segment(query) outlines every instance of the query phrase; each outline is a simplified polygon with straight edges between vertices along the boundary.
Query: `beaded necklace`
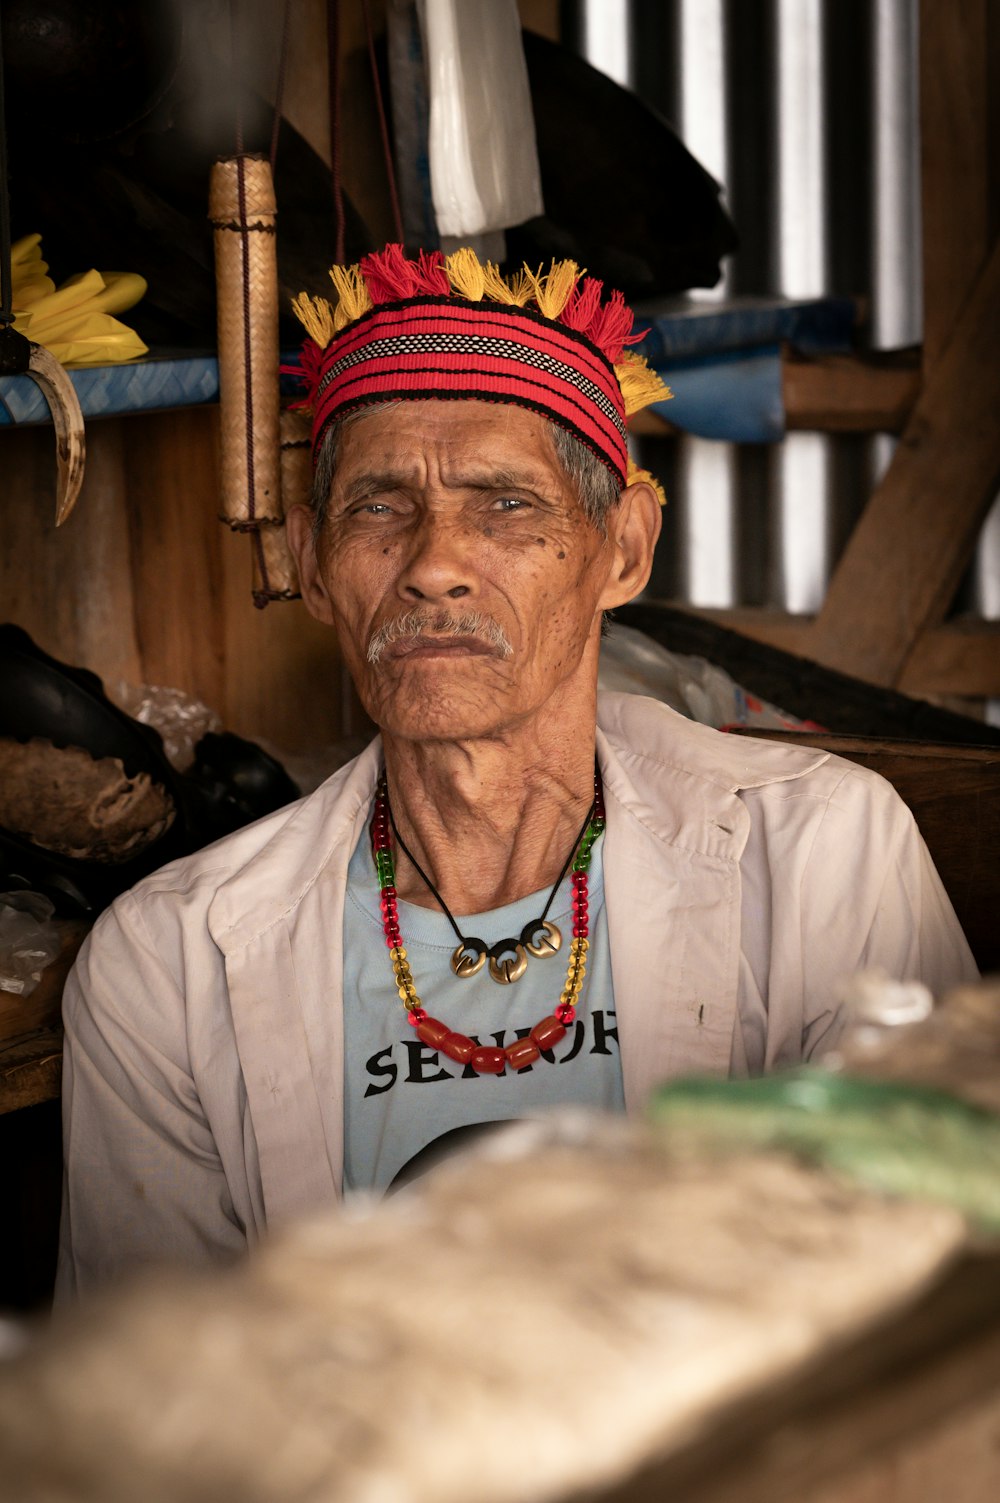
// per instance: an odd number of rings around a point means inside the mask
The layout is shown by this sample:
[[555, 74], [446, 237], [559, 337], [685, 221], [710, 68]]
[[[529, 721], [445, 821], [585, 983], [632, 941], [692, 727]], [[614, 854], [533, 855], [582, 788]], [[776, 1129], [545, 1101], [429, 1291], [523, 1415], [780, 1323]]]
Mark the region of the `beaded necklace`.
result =
[[373, 855], [379, 887], [383, 927], [399, 997], [407, 1011], [408, 1021], [422, 1041], [462, 1065], [470, 1065], [478, 1074], [502, 1074], [508, 1065], [517, 1071], [531, 1064], [563, 1038], [574, 1019], [584, 980], [589, 939], [588, 875], [593, 846], [605, 828], [603, 793], [599, 770], [595, 767], [593, 810], [572, 862], [572, 933], [566, 979], [560, 998], [552, 1013], [535, 1025], [528, 1036], [503, 1048], [483, 1046], [427, 1013], [416, 992], [400, 930], [395, 882], [395, 865], [391, 847], [391, 819], [385, 775], [380, 778], [375, 797], [371, 827]]

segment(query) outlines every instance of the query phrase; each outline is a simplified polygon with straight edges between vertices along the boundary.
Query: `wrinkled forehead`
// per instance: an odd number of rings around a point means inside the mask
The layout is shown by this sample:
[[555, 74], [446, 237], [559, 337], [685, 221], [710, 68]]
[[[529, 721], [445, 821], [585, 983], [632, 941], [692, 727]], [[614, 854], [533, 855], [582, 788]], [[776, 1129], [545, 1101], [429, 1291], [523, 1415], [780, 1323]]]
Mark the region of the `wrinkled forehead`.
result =
[[474, 400], [452, 401], [430, 399], [423, 401], [398, 401], [351, 415], [336, 433], [336, 481], [338, 490], [373, 472], [390, 474], [405, 484], [418, 484], [433, 476], [448, 484], [480, 485], [492, 487], [563, 488], [567, 480], [560, 463], [552, 424], [538, 414], [514, 406]]

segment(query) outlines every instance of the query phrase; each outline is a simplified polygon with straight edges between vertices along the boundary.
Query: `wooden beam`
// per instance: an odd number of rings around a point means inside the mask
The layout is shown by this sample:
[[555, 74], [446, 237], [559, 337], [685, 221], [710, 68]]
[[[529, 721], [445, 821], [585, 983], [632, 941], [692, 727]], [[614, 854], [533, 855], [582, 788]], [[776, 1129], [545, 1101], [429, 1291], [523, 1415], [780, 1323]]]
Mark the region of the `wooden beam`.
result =
[[808, 643], [814, 624], [814, 617], [790, 614], [782, 611], [755, 607], [708, 608], [693, 606], [685, 602], [676, 602], [679, 609], [701, 617], [756, 641], [802, 657], [808, 657]]
[[[1000, 697], [1000, 621], [986, 621], [966, 616], [932, 628], [918, 639], [898, 686], [905, 693], [921, 697], [944, 694], [973, 699]], [[702, 609], [684, 604], [684, 609], [767, 645], [807, 658], [811, 657], [814, 618], [759, 608]]]
[[783, 397], [788, 428], [829, 432], [902, 432], [921, 389], [920, 363], [917, 352], [906, 351], [883, 356], [832, 355], [811, 359], [787, 355], [782, 365]]
[[1000, 427], [996, 412], [996, 395], [1000, 387], [1000, 248], [997, 244], [943, 356], [933, 367], [887, 472], [856, 527], [833, 578], [811, 640], [811, 656], [820, 663], [884, 686], [897, 686], [918, 636], [941, 619], [955, 592], [1000, 478]]
[[[922, 385], [918, 352], [903, 351], [880, 355], [840, 354], [814, 358], [786, 355], [782, 367], [783, 399], [788, 429], [836, 432], [902, 432]], [[629, 419], [629, 428], [632, 433], [662, 437], [677, 433], [679, 429], [655, 412], [645, 408]]]
[[990, 223], [990, 7], [987, 0], [920, 0], [921, 170], [922, 183], [925, 373], [928, 377], [949, 343], [958, 320], [989, 254], [992, 233]]
[[899, 685], [903, 692], [921, 696], [946, 694], [974, 698], [1000, 697], [1000, 621], [967, 620], [948, 623], [925, 632], [917, 641], [904, 669]]

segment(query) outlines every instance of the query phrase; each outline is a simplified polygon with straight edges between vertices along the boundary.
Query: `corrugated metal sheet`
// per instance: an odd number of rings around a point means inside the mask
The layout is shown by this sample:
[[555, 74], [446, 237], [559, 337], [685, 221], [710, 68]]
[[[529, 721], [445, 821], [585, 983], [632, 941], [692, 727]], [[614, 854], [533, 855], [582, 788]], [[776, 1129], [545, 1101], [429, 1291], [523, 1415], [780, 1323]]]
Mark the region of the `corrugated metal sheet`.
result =
[[[743, 242], [715, 294], [753, 292], [808, 296], [831, 291], [859, 295], [870, 310], [866, 336], [874, 348], [916, 345], [922, 332], [917, 58], [919, 0], [572, 0], [563, 2], [565, 33], [592, 63], [634, 90], [673, 121], [694, 154], [722, 182]], [[886, 435], [865, 439], [795, 433], [768, 452], [688, 439], [644, 441], [642, 458], [660, 471], [672, 501], [651, 589], [701, 605], [768, 604], [804, 612], [817, 609], [838, 554], [875, 480], [890, 460], [894, 441]], [[969, 606], [1000, 618], [1000, 502], [984, 530], [966, 595]]]

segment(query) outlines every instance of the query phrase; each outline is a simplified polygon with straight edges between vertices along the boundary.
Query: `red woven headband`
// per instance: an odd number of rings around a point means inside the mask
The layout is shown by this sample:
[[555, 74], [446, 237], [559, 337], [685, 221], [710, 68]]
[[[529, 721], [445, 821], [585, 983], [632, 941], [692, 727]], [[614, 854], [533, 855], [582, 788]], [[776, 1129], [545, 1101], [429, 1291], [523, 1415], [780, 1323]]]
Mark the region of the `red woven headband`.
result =
[[632, 338], [632, 317], [619, 293], [602, 302], [602, 283], [582, 277], [573, 262], [555, 263], [545, 276], [526, 270], [508, 281], [465, 249], [446, 259], [439, 252], [410, 261], [396, 245], [349, 268], [334, 267], [330, 273], [340, 294], [339, 306], [304, 296], [296, 300], [296, 311], [312, 335], [303, 348], [301, 375], [310, 392], [302, 405], [312, 406], [314, 460], [331, 421], [366, 405], [402, 399], [478, 400], [519, 405], [540, 413], [574, 435], [605, 463], [623, 487], [627, 479], [626, 413], [669, 394], [657, 376], [623, 348]]

